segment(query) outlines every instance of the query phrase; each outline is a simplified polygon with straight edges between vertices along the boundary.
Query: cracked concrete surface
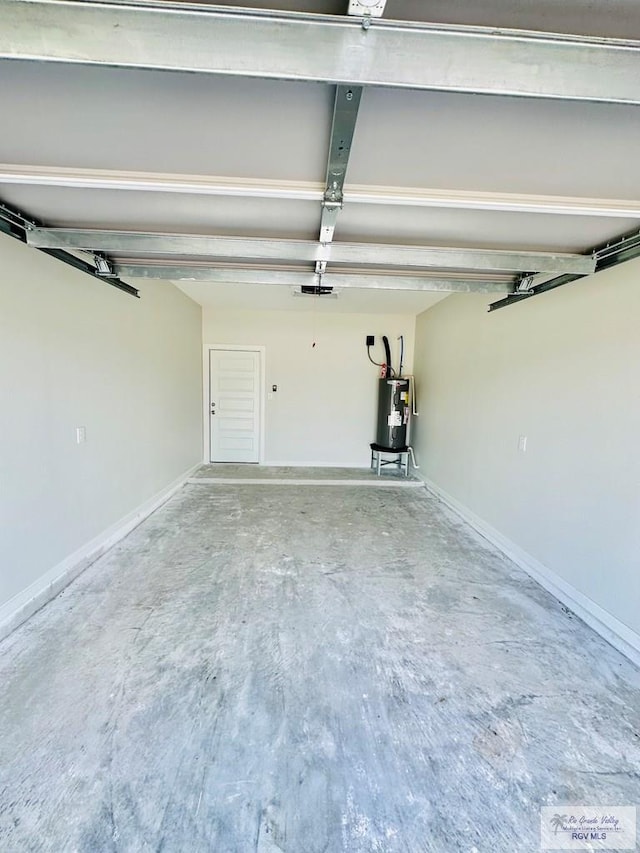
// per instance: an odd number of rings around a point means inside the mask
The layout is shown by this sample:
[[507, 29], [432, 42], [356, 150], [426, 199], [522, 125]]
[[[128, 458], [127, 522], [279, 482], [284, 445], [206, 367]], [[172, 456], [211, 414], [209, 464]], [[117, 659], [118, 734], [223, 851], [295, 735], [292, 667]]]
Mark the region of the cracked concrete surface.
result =
[[635, 805], [640, 787], [640, 678], [638, 670], [427, 493], [420, 489], [325, 488], [292, 484], [267, 489], [249, 485], [189, 485], [3, 643], [0, 670], [0, 851], [214, 851], [218, 853], [363, 853], [373, 851], [504, 853], [539, 850], [539, 806], [561, 804]]

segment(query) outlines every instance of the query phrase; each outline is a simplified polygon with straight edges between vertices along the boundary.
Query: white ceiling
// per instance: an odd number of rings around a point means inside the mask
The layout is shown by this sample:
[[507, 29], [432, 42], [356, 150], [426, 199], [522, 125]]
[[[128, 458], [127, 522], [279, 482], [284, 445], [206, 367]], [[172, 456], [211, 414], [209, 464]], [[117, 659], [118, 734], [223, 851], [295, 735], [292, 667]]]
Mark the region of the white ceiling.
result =
[[[294, 181], [324, 182], [333, 102], [333, 86], [308, 83], [0, 61], [0, 108], [13, 120], [4, 127], [0, 148], [2, 162]], [[369, 88], [363, 93], [346, 183], [640, 199], [640, 170], [630, 168], [640, 135], [640, 109], [634, 106]]]
[[191, 232], [245, 236], [276, 237], [291, 237], [297, 239], [316, 239], [319, 222], [319, 202], [263, 198], [251, 199], [231, 197], [150, 192], [122, 192], [114, 190], [76, 189], [55, 187], [13, 186], [2, 187], [2, 196], [8, 202], [36, 216], [41, 220], [61, 226], [83, 226], [93, 228], [117, 228], [182, 233]]
[[[0, 142], [0, 163], [31, 167], [107, 170], [112, 178], [127, 173], [264, 181], [323, 191], [335, 88], [326, 84], [121, 69], [11, 60], [0, 62], [0, 114], [6, 117]], [[364, 89], [345, 185], [394, 189], [461, 191], [628, 201], [640, 212], [640, 169], [636, 151], [640, 132], [640, 107], [612, 104], [371, 88]], [[321, 208], [318, 199], [254, 198], [188, 193], [33, 185], [12, 181], [0, 185], [0, 199], [51, 226], [318, 240]], [[623, 217], [562, 215], [347, 202], [338, 219], [335, 240], [414, 245], [581, 252], [640, 226], [640, 214]], [[436, 23], [471, 24], [640, 39], [640, 2], [629, 0], [388, 0], [385, 17]], [[205, 306], [304, 309], [320, 300], [293, 299], [288, 287], [182, 282], [182, 289]], [[326, 311], [421, 311], [443, 295], [352, 290], [326, 303]], [[348, 0], [252, 2], [256, 8], [344, 14]]]
[[209, 283], [180, 281], [176, 285], [192, 299], [207, 308], [236, 311], [244, 310], [299, 311], [322, 313], [344, 313], [401, 314], [417, 315], [448, 296], [448, 293], [429, 293], [410, 291], [397, 292], [371, 289], [365, 290], [348, 289], [340, 291], [336, 298], [294, 295], [293, 288], [280, 285], [244, 285], [220, 283], [213, 286]]

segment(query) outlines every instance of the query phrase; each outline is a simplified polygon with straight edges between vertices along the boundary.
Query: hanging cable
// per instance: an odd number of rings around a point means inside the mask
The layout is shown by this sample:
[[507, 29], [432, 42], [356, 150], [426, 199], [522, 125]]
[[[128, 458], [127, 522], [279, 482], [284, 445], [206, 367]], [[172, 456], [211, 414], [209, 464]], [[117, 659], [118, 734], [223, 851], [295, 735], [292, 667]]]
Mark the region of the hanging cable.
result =
[[384, 363], [378, 363], [374, 361], [371, 357], [370, 352], [370, 346], [367, 346], [367, 354], [369, 359], [371, 363], [379, 367], [385, 366], [384, 365]]

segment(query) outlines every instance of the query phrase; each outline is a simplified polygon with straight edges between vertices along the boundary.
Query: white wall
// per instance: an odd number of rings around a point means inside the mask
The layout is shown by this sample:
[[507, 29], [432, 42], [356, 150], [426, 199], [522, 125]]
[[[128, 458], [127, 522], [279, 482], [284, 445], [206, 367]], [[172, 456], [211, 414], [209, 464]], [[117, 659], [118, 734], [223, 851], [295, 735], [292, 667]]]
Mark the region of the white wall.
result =
[[[10, 601], [65, 559], [163, 489], [201, 459], [201, 308], [169, 283], [142, 283], [139, 301], [3, 235], [0, 240], [0, 610], [11, 611]], [[77, 426], [86, 426], [86, 444], [76, 444]]]
[[278, 390], [266, 404], [265, 464], [368, 466], [370, 459], [369, 443], [375, 439], [378, 369], [368, 361], [365, 344], [366, 334], [376, 335], [376, 345], [371, 354], [381, 362], [384, 356], [380, 335], [386, 334], [391, 343], [394, 366], [398, 366], [397, 335], [405, 335], [405, 373], [411, 367], [415, 321], [413, 315], [345, 314], [298, 311], [218, 311], [206, 308], [203, 313], [203, 338], [205, 344], [261, 345], [266, 347], [266, 386], [278, 385]]
[[[640, 455], [637, 444], [640, 430], [640, 261], [635, 261], [487, 315], [488, 296], [451, 296], [417, 318], [415, 363], [421, 411], [415, 442], [427, 478], [560, 578], [636, 633], [640, 632]], [[518, 452], [519, 435], [527, 436], [527, 452]]]

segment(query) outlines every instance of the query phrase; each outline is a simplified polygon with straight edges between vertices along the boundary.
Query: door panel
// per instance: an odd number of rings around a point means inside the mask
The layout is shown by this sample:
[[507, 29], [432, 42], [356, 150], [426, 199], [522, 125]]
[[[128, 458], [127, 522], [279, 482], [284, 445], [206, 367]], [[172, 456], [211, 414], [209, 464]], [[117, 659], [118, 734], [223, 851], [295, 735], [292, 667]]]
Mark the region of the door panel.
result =
[[212, 462], [246, 462], [257, 463], [259, 459], [260, 429], [260, 352], [211, 349], [210, 355], [210, 457]]
[[255, 387], [255, 383], [253, 377], [247, 378], [237, 372], [232, 375], [226, 374], [219, 377], [218, 386], [219, 390], [232, 394], [242, 392], [253, 394]]

